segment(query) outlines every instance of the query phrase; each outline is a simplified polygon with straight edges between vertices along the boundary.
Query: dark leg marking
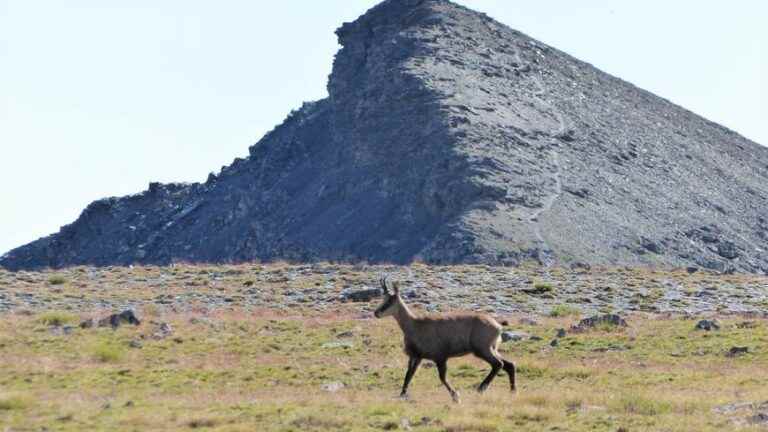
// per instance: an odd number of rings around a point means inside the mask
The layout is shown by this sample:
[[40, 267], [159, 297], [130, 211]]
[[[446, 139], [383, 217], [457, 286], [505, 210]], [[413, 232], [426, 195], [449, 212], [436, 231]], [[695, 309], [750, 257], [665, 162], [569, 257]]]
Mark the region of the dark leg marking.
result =
[[504, 366], [503, 366], [509, 377], [511, 391], [516, 393], [516, 369], [514, 363], [504, 359], [502, 359]]
[[409, 360], [408, 369], [405, 378], [402, 390], [400, 397], [403, 398], [407, 398], [408, 388], [412, 379], [420, 365], [423, 359], [414, 357], [410, 357]]
[[460, 403], [459, 393], [454, 389], [450, 385], [446, 380], [447, 370], [447, 360], [441, 360], [436, 363], [438, 370], [440, 379], [443, 384], [450, 393], [452, 398], [455, 403]]
[[477, 353], [477, 356], [484, 360], [491, 365], [492, 369], [491, 371], [478, 388], [479, 393], [485, 392], [493, 380], [504, 366], [504, 362], [491, 352], [484, 352], [482, 353]]

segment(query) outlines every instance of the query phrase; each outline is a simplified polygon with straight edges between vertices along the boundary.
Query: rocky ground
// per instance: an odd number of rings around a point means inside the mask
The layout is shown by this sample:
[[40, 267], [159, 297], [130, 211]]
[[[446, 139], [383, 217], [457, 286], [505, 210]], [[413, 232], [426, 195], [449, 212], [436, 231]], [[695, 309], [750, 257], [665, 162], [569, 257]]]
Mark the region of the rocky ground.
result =
[[514, 313], [549, 314], [565, 308], [586, 314], [601, 312], [645, 312], [693, 315], [712, 314], [746, 314], [761, 316], [768, 312], [768, 276], [736, 274], [725, 275], [692, 268], [661, 270], [618, 268], [573, 269], [517, 268], [482, 266], [381, 266], [324, 264], [308, 265], [271, 264], [265, 265], [208, 266], [180, 265], [169, 267], [79, 267], [63, 270], [35, 272], [9, 272], [0, 270], [0, 313], [57, 310], [84, 312], [136, 309], [151, 305], [164, 310], [179, 312], [195, 310], [267, 309], [293, 311], [332, 312], [342, 306], [360, 313], [371, 313], [374, 303], [355, 302], [355, 293], [375, 290], [362, 300], [377, 295], [379, 277], [386, 275], [403, 282], [406, 300], [428, 311], [468, 310], [485, 311], [499, 315]]

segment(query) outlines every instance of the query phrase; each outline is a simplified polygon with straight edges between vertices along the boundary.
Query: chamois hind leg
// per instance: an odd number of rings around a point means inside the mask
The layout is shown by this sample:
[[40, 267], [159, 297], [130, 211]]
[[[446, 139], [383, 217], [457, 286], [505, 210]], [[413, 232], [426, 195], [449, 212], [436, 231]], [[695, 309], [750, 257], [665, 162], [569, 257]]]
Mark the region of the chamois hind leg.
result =
[[459, 394], [456, 390], [452, 388], [446, 379], [447, 369], [447, 360], [436, 361], [440, 379], [443, 384], [447, 389], [451, 395], [452, 398], [455, 403], [460, 403], [460, 399]]
[[491, 365], [492, 369], [491, 371], [478, 388], [478, 392], [482, 393], [485, 392], [493, 380], [505, 365], [504, 361], [499, 358], [492, 348], [487, 348], [474, 354]]
[[516, 392], [516, 369], [514, 363], [505, 359], [504, 360], [499, 354], [498, 357], [503, 363], [503, 367], [505, 371], [509, 375], [510, 387], [512, 392]]
[[414, 357], [410, 357], [409, 360], [408, 369], [405, 378], [400, 397], [403, 398], [407, 398], [408, 394], [408, 388], [410, 383], [418, 368], [422, 361], [421, 358]]

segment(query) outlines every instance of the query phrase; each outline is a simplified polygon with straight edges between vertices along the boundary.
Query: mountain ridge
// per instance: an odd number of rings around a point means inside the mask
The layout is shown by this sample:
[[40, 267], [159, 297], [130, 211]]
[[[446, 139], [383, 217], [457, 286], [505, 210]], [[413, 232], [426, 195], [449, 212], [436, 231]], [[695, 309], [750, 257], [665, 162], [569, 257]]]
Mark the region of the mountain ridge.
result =
[[0, 263], [10, 269], [89, 264], [169, 263], [174, 261], [215, 262], [286, 259], [298, 261], [339, 260], [343, 261], [518, 264], [532, 260], [548, 266], [600, 264], [698, 266], [719, 270], [768, 272], [768, 261], [759, 253], [768, 247], [768, 224], [762, 214], [768, 203], [768, 150], [734, 132], [480, 14], [445, 0], [387, 0], [336, 31], [341, 45], [328, 84], [329, 98], [303, 105], [250, 149], [248, 159], [238, 159], [202, 184], [153, 184], [142, 194], [96, 201], [59, 233], [10, 252]]

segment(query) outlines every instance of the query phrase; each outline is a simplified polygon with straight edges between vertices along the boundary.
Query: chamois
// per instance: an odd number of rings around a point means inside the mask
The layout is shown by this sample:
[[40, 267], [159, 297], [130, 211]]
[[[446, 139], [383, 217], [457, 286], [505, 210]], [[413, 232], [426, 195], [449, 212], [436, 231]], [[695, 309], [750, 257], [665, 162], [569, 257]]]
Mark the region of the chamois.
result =
[[408, 367], [400, 397], [407, 398], [409, 385], [423, 359], [431, 360], [436, 364], [441, 382], [449, 392], [454, 402], [459, 403], [459, 393], [446, 381], [447, 359], [473, 354], [491, 365], [492, 370], [478, 388], [479, 393], [484, 392], [502, 368], [506, 371], [509, 376], [511, 391], [516, 392], [515, 375], [515, 367], [513, 363], [502, 358], [498, 351], [502, 326], [494, 319], [486, 314], [474, 313], [455, 314], [436, 316], [416, 316], [409, 309], [400, 296], [399, 283], [393, 282], [391, 292], [385, 277], [380, 280], [384, 301], [375, 311], [374, 315], [378, 318], [393, 316], [404, 334], [404, 350], [409, 359]]

